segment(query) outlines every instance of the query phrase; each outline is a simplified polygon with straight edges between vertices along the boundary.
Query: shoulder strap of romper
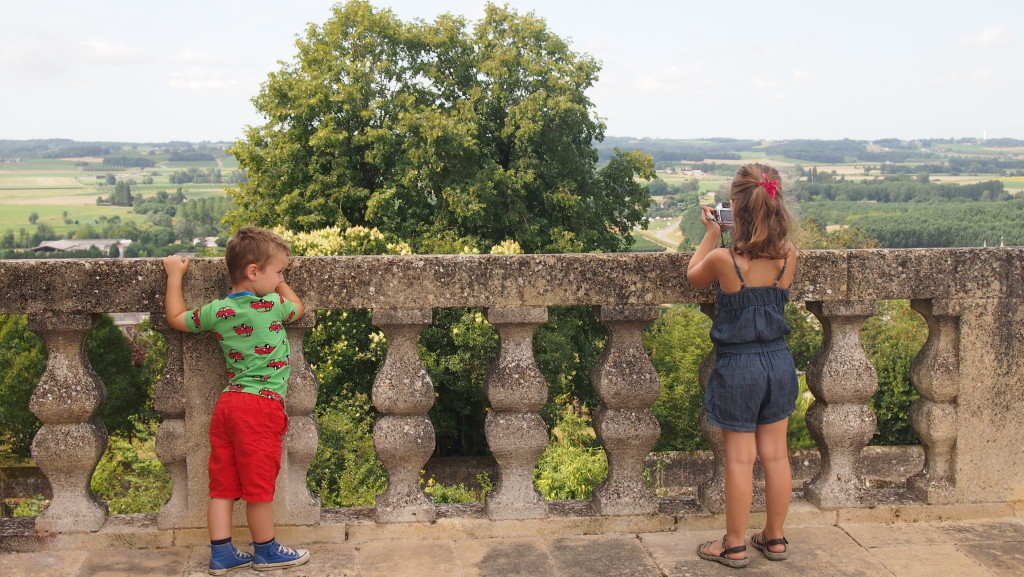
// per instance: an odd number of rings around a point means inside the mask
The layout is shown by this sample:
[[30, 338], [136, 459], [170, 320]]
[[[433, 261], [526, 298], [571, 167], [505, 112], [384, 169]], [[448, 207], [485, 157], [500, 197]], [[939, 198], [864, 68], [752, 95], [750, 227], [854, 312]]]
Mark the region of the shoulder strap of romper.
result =
[[745, 280], [742, 275], [739, 267], [736, 261], [734, 252], [730, 248], [729, 253], [733, 261], [734, 267], [741, 283], [741, 287], [745, 287]]
[[786, 271], [788, 266], [788, 255], [784, 260], [784, 265], [778, 276], [775, 280], [773, 286], [776, 287]]

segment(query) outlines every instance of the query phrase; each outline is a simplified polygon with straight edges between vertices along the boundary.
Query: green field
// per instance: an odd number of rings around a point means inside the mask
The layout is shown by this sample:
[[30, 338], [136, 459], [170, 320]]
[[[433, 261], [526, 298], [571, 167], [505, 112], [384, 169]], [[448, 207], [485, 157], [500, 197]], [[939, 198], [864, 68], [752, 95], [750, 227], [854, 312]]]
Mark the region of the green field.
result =
[[[136, 215], [130, 207], [97, 206], [97, 197], [107, 198], [113, 191], [115, 186], [106, 184], [107, 170], [95, 170], [99, 163], [91, 163], [87, 168], [76, 164], [80, 160], [68, 159], [26, 159], [19, 162], [0, 163], [0, 233], [9, 230], [17, 232], [22, 228], [31, 233], [37, 227], [30, 222], [30, 216], [38, 214], [38, 223], [45, 223], [62, 235], [88, 223], [96, 224], [100, 218], [117, 216], [124, 220], [144, 221], [146, 215]], [[196, 168], [202, 171], [219, 167], [225, 180], [232, 170], [238, 170], [238, 164], [234, 157], [224, 156], [215, 161], [179, 162], [163, 162], [154, 168], [125, 170], [112, 172], [119, 178], [132, 178], [132, 195], [152, 196], [159, 191], [175, 192], [180, 186], [188, 200], [226, 195], [227, 182], [219, 184], [171, 184], [169, 176], [175, 172]], [[150, 184], [142, 184], [142, 179], [148, 176], [154, 181]]]
[[1024, 177], [1007, 177], [1001, 179], [1007, 189], [1012, 189], [1016, 191], [1024, 190]]

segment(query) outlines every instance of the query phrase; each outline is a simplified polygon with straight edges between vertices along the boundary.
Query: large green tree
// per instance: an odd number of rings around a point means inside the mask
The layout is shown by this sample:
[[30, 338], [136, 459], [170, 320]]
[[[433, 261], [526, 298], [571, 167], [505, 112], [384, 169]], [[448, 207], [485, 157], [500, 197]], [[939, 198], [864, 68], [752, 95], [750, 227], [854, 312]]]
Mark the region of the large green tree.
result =
[[270, 75], [253, 102], [267, 122], [247, 128], [246, 137], [231, 148], [250, 179], [231, 192], [238, 209], [231, 217], [236, 222], [306, 231], [329, 227], [370, 226], [408, 241], [416, 253], [436, 250], [436, 242], [470, 244], [482, 251], [505, 240], [516, 240], [525, 252], [615, 251], [629, 248], [632, 226], [643, 222], [651, 197], [637, 179], [653, 178], [653, 163], [648, 155], [618, 151], [600, 169], [594, 143], [604, 139], [604, 127], [585, 92], [596, 81], [599, 65], [591, 56], [574, 52], [537, 17], [488, 3], [483, 18], [471, 27], [464, 18], [445, 14], [432, 21], [401, 22], [390, 10], [378, 10], [364, 0], [335, 5], [332, 18], [322, 25], [311, 24], [298, 42], [295, 59]]
[[[617, 151], [599, 167], [595, 143], [604, 139], [604, 127], [586, 93], [596, 80], [599, 64], [589, 55], [574, 53], [539, 17], [488, 4], [483, 17], [473, 25], [459, 16], [443, 15], [432, 21], [401, 22], [390, 10], [379, 10], [362, 0], [335, 5], [331, 19], [321, 25], [311, 24], [298, 42], [295, 58], [270, 75], [253, 101], [266, 123], [251, 127], [232, 150], [249, 179], [230, 192], [237, 207], [228, 218], [233, 224], [280, 225], [295, 233], [364, 227], [402, 241], [416, 253], [485, 252], [510, 240], [526, 253], [625, 250], [632, 242], [631, 229], [644, 222], [651, 195], [640, 181], [655, 176], [649, 155]], [[437, 428], [439, 453], [477, 453], [485, 449], [483, 376], [496, 348], [496, 336], [477, 310], [436, 310], [434, 322], [421, 336], [421, 352], [439, 395], [431, 416]], [[587, 375], [603, 344], [604, 332], [588, 309], [564, 308], [551, 311], [551, 321], [538, 331], [538, 362], [552, 387], [552, 396], [573, 397], [594, 405]], [[364, 391], [365, 383], [342, 377], [379, 360], [364, 314], [354, 312], [323, 313], [332, 326], [319, 346], [316, 332], [306, 344], [321, 379], [323, 398], [344, 399]], [[577, 343], [583, 346], [568, 355], [543, 343]], [[337, 335], [345, 335], [346, 352], [331, 344]]]

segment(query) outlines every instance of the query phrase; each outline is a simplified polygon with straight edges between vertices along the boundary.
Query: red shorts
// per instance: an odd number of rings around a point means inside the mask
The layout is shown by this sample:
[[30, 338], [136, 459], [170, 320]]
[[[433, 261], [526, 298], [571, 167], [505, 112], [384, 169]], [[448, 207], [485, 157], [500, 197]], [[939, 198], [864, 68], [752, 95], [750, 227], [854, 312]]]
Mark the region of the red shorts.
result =
[[209, 434], [211, 447], [209, 462], [209, 497], [219, 499], [242, 499], [248, 502], [264, 502], [274, 500], [276, 481], [280, 468], [284, 435], [288, 427], [288, 420], [282, 402], [249, 393], [226, 392], [220, 394], [211, 418]]

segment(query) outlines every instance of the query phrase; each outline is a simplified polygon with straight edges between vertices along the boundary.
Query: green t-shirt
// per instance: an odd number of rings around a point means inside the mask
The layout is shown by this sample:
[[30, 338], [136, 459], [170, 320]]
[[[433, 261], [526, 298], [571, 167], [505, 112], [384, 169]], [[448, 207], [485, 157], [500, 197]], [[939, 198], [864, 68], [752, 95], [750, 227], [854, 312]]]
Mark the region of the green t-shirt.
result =
[[261, 298], [247, 291], [229, 294], [226, 298], [216, 300], [200, 308], [187, 311], [186, 324], [191, 332], [213, 331], [224, 354], [228, 375], [228, 384], [224, 391], [253, 393], [277, 400], [285, 399], [290, 371], [290, 348], [284, 325], [295, 320], [296, 305], [278, 294], [270, 293]]

